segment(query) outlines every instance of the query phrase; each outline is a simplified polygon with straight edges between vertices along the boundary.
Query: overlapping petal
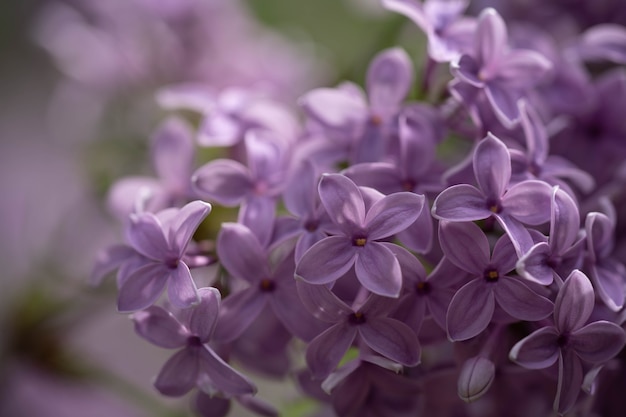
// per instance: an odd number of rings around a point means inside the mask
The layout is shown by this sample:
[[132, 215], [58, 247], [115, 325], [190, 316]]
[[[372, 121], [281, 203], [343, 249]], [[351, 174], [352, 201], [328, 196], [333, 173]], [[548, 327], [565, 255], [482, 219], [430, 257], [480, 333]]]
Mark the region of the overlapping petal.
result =
[[250, 229], [245, 226], [238, 223], [224, 223], [218, 236], [217, 243], [217, 251], [221, 262], [231, 275], [254, 284], [263, 278], [269, 276], [270, 272], [265, 253], [257, 238]]
[[250, 172], [246, 167], [236, 161], [224, 159], [217, 159], [206, 164], [196, 170], [191, 179], [194, 191], [200, 197], [215, 201], [226, 206], [234, 206], [240, 203], [244, 198], [253, 188], [253, 184]]
[[555, 305], [554, 317], [556, 325], [560, 332], [570, 332], [581, 328], [588, 320], [593, 310], [595, 297], [592, 285], [588, 278], [580, 270], [574, 270], [565, 281], [556, 298]]
[[161, 264], [152, 263], [143, 266], [133, 272], [125, 281], [119, 290], [117, 306], [119, 312], [129, 312], [143, 309], [153, 304], [158, 298], [163, 291], [171, 274], [168, 268]]
[[370, 319], [366, 319], [366, 323], [358, 327], [359, 334], [365, 343], [375, 351], [386, 357], [406, 366], [414, 366], [419, 363], [421, 354], [421, 349], [417, 338], [415, 334], [406, 324], [394, 319], [383, 317], [377, 317]]
[[383, 244], [378, 242], [368, 242], [364, 247], [357, 250], [357, 256], [355, 266], [355, 270], [359, 281], [362, 285], [373, 293], [388, 297], [398, 297], [402, 286], [402, 277], [399, 263], [393, 253]]
[[400, 192], [386, 196], [372, 205], [365, 218], [365, 225], [368, 231], [368, 238], [372, 240], [378, 240], [395, 234], [405, 229], [415, 222], [424, 207], [424, 196], [406, 192]]
[[172, 356], [164, 365], [158, 375], [154, 383], [155, 386], [160, 393], [167, 396], [181, 396], [185, 394], [195, 387], [197, 381], [199, 369], [199, 352], [202, 347], [194, 347], [192, 348], [186, 348], [181, 350]]
[[457, 291], [450, 303], [447, 314], [446, 321], [447, 329], [450, 340], [455, 341], [461, 341], [469, 339], [481, 333], [488, 325], [492, 319], [495, 307], [495, 298], [493, 292], [488, 288], [488, 284], [484, 283], [481, 278], [470, 282]]
[[546, 368], [556, 363], [559, 356], [559, 348], [557, 341], [559, 334], [554, 327], [545, 327], [538, 330], [516, 343], [511, 350], [509, 356], [515, 362], [528, 369], [541, 369]]
[[188, 308], [196, 304], [200, 301], [195, 283], [188, 267], [184, 262], [179, 262], [175, 269], [170, 268], [170, 272], [167, 278], [168, 286], [168, 297], [173, 306], [180, 308]]
[[537, 321], [547, 317], [553, 313], [553, 303], [546, 298], [537, 294], [520, 281], [513, 278], [502, 277], [495, 286], [494, 293], [496, 300], [501, 308], [514, 317], [522, 320], [533, 321]]
[[605, 362], [612, 358], [620, 352], [626, 343], [626, 337], [622, 328], [613, 323], [606, 321], [596, 321], [585, 326], [571, 333], [569, 340], [570, 345], [581, 359], [594, 364]]
[[487, 202], [482, 192], [475, 187], [465, 184], [459, 184], [450, 187], [441, 192], [435, 200], [432, 209], [432, 215], [439, 220], [460, 221], [472, 221], [484, 219], [489, 217], [493, 214], [487, 206]]
[[357, 328], [353, 326], [344, 325], [332, 326], [314, 339], [309, 344], [306, 351], [306, 360], [311, 370], [314, 377], [319, 379], [324, 378], [330, 374], [337, 366], [357, 335]]
[[219, 292], [216, 288], [206, 287], [198, 290], [200, 301], [191, 314], [189, 325], [189, 329], [192, 333], [200, 338], [203, 342], [207, 342], [211, 336], [217, 324], [219, 313], [221, 297]]
[[256, 386], [246, 377], [235, 370], [211, 350], [203, 347], [199, 349], [199, 363], [202, 371], [208, 375], [215, 389], [228, 395], [239, 395], [254, 394], [256, 391]]
[[158, 346], [172, 349], [184, 346], [189, 335], [189, 331], [169, 312], [158, 306], [151, 306], [145, 310], [134, 313], [132, 316], [136, 333], [145, 339]]
[[407, 95], [412, 84], [413, 78], [412, 64], [411, 60], [405, 51], [399, 48], [393, 48], [384, 51], [377, 55], [373, 60], [368, 69], [366, 80], [367, 90], [372, 110], [385, 115], [396, 110]]
[[464, 223], [441, 221], [439, 231], [439, 238], [442, 249], [447, 259], [460, 268], [475, 275], [482, 275], [490, 260], [490, 246], [486, 236], [476, 224], [469, 222], [462, 222]]
[[319, 185], [319, 196], [328, 214], [332, 221], [342, 228], [346, 234], [352, 234], [357, 229], [364, 225], [365, 217], [365, 205], [359, 188], [348, 178], [339, 174], [326, 174], [322, 176]]
[[312, 246], [302, 257], [298, 263], [296, 269], [295, 274], [311, 284], [327, 284], [333, 282], [345, 274], [352, 266], [357, 258], [357, 254], [350, 240], [341, 236], [331, 236], [321, 240]]

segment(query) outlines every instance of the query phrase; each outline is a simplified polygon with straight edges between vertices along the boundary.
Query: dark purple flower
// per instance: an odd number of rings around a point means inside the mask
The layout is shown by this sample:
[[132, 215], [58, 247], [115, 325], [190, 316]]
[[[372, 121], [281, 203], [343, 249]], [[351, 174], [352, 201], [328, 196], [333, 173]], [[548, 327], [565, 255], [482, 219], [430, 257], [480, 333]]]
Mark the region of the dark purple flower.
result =
[[437, 197], [432, 208], [432, 214], [436, 219], [451, 221], [474, 221], [494, 217], [510, 237], [518, 256], [522, 256], [534, 244], [531, 235], [522, 223], [533, 225], [541, 224], [549, 220], [551, 187], [543, 181], [531, 180], [523, 181], [509, 187], [511, 175], [511, 165], [510, 154], [505, 144], [489, 133], [477, 146], [473, 155], [474, 174], [479, 188], [466, 184], [460, 184], [449, 187]]
[[626, 339], [623, 329], [613, 323], [606, 321], [598, 321], [585, 325], [591, 315], [594, 305], [594, 292], [591, 283], [582, 272], [575, 270], [568, 277], [559, 291], [554, 307], [554, 326], [543, 327], [520, 341], [511, 349], [510, 359], [528, 369], [541, 369], [546, 368], [558, 362], [558, 385], [554, 408], [560, 413], [565, 413], [573, 406], [579, 394], [583, 380], [583, 362], [594, 364], [604, 363], [616, 355], [625, 345]]
[[135, 323], [135, 329], [138, 334], [155, 345], [170, 349], [182, 348], [168, 360], [161, 370], [155, 381], [155, 386], [162, 394], [170, 396], [182, 396], [195, 387], [209, 393], [217, 391], [229, 396], [251, 394], [256, 392], [255, 386], [244, 376], [231, 367], [208, 346], [216, 326], [220, 307], [220, 293], [214, 288], [201, 288], [199, 292], [200, 303], [195, 307], [189, 316], [189, 322], [181, 323], [169, 312], [158, 306], [153, 306], [143, 311], [134, 313], [132, 317]]
[[303, 256], [298, 263], [295, 274], [310, 284], [327, 284], [333, 282], [342, 276], [354, 265], [358, 280], [365, 288], [374, 293], [390, 297], [397, 297], [401, 291], [402, 281], [400, 266], [396, 258], [388, 247], [389, 243], [377, 242], [405, 229], [417, 219], [423, 207], [424, 197], [408, 192], [395, 193], [385, 197], [376, 202], [367, 210], [361, 190], [347, 177], [337, 174], [325, 174], [318, 185], [320, 198], [330, 218], [337, 228], [337, 234], [325, 238], [313, 245]]
[[167, 285], [170, 302], [176, 307], [187, 308], [199, 302], [196, 286], [184, 258], [188, 246], [197, 228], [211, 210], [210, 204], [195, 200], [180, 209], [170, 209], [162, 211], [155, 215], [147, 212], [132, 214], [126, 233], [129, 245], [139, 256], [127, 260], [128, 267], [132, 267], [132, 271], [125, 275], [118, 294], [118, 310], [122, 312], [136, 311], [147, 307], [156, 301]]
[[452, 69], [455, 76], [460, 80], [484, 91], [497, 117], [503, 125], [511, 126], [519, 120], [518, 100], [523, 97], [524, 93], [539, 82], [552, 66], [548, 60], [537, 52], [529, 50], [509, 50], [507, 27], [501, 16], [493, 9], [489, 8], [482, 11], [479, 17], [475, 36], [473, 53], [463, 55], [456, 61], [452, 62]]
[[323, 285], [312, 285], [299, 281], [297, 285], [302, 302], [313, 315], [324, 322], [331, 323], [333, 325], [316, 337], [307, 347], [306, 356], [307, 362], [315, 378], [325, 378], [336, 368], [344, 355], [359, 335], [358, 344], [362, 343], [383, 356], [405, 366], [414, 366], [419, 363], [421, 349], [415, 333], [405, 324], [388, 316], [395, 303], [392, 299], [371, 294], [361, 306], [351, 308], [342, 301]]
[[500, 238], [496, 243], [491, 254], [488, 239], [478, 226], [472, 223], [456, 223], [441, 221], [440, 226], [440, 241], [445, 257], [458, 267], [471, 274], [472, 280], [459, 289], [451, 300], [446, 317], [448, 335], [451, 341], [467, 340], [481, 333], [491, 321], [497, 304], [503, 310], [516, 319], [535, 321], [547, 317], [553, 310], [552, 302], [534, 292], [520, 280], [507, 274], [514, 269], [517, 259], [514, 249], [507, 235]]

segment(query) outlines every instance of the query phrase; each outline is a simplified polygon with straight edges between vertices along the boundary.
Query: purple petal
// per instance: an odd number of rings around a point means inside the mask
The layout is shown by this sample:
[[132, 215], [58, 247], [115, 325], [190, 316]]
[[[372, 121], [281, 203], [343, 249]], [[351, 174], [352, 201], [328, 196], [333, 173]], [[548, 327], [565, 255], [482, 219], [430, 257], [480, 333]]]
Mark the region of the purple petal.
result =
[[178, 117], [172, 116], [164, 121], [152, 137], [152, 158], [155, 169], [159, 177], [163, 179], [165, 183], [177, 190], [184, 192], [190, 187], [190, 177], [195, 155], [195, 149], [192, 137], [193, 136], [192, 129], [188, 122]]
[[624, 276], [626, 276], [626, 271], [623, 265], [616, 261], [611, 259], [604, 259], [601, 263], [597, 263], [590, 266], [590, 276], [595, 289], [601, 299], [610, 310], [617, 311], [621, 310], [624, 304], [626, 293]]
[[486, 197], [493, 199], [500, 199], [508, 185], [511, 174], [511, 163], [509, 151], [504, 143], [490, 133], [476, 146], [473, 161], [474, 173], [479, 186]]
[[457, 223], [453, 222], [441, 221], [439, 231], [439, 238], [442, 250], [447, 259], [460, 268], [475, 275], [482, 275], [490, 260], [490, 246], [487, 237], [478, 226], [470, 222]]
[[391, 251], [383, 244], [376, 242], [368, 242], [364, 247], [357, 250], [357, 257], [355, 265], [355, 272], [360, 283], [366, 288], [373, 293], [388, 297], [398, 297], [402, 286], [402, 276], [399, 263], [397, 259]]
[[555, 254], [562, 254], [573, 245], [578, 238], [578, 234], [580, 227], [580, 217], [578, 208], [576, 202], [567, 193], [557, 188], [553, 191], [551, 207], [550, 232], [550, 244]]
[[188, 337], [190, 336], [189, 331], [169, 312], [158, 306], [151, 306], [145, 310], [134, 313], [132, 316], [136, 333], [145, 339], [158, 346], [171, 349], [181, 347], [185, 345]]
[[212, 388], [227, 395], [232, 395], [236, 396], [240, 395], [253, 394], [256, 392], [256, 387], [249, 379], [234, 369], [210, 349], [202, 346], [199, 353], [200, 357], [200, 369], [208, 375], [212, 383]]
[[195, 387], [197, 382], [199, 366], [199, 359], [198, 355], [200, 347], [194, 348], [185, 348], [173, 355], [165, 364], [161, 370], [154, 383], [155, 386], [160, 393], [167, 396], [181, 396], [185, 394]]
[[300, 104], [307, 115], [327, 128], [348, 132], [352, 131], [355, 127], [361, 125], [367, 115], [366, 103], [358, 97], [340, 89], [320, 88], [311, 91], [305, 95], [300, 100]]
[[461, 55], [459, 59], [451, 63], [451, 66], [454, 76], [458, 79], [475, 87], [480, 88], [484, 87], [484, 81], [479, 78], [479, 70], [480, 72], [479, 63], [474, 58], [468, 55]]
[[408, 248], [415, 252], [422, 254], [428, 253], [432, 248], [434, 236], [434, 228], [432, 216], [427, 204], [425, 202], [425, 206], [422, 210], [416, 221], [403, 231], [397, 234], [397, 237], [400, 242]]
[[277, 134], [266, 130], [256, 129], [252, 129], [246, 134], [245, 141], [247, 157], [247, 164], [253, 177], [258, 181], [266, 181], [271, 184], [282, 168], [283, 163], [282, 160], [285, 152], [286, 144]]
[[[357, 256], [356, 251], [350, 240], [344, 237], [336, 236], [331, 236], [321, 240], [312, 246], [302, 257], [297, 265], [295, 274], [301, 278], [306, 282], [319, 285], [333, 282], [342, 276], [353, 266]], [[371, 245], [377, 242], [370, 242]]]
[[384, 162], [373, 162], [369, 163], [362, 163], [353, 165], [342, 171], [342, 174], [354, 181], [357, 185], [369, 187], [373, 188], [385, 194], [388, 194], [399, 191], [399, 186], [401, 182], [400, 174], [396, 166], [392, 164]]
[[273, 197], [259, 196], [253, 196], [245, 201], [241, 206], [238, 216], [238, 221], [243, 225], [248, 227], [256, 236], [261, 245], [266, 246], [270, 243], [272, 235], [276, 213], [276, 201]]
[[122, 264], [136, 255], [136, 252], [128, 246], [124, 245], [114, 245], [105, 249], [98, 254], [95, 262], [89, 277], [89, 283], [94, 286], [99, 285], [106, 276], [119, 268]]
[[390, 359], [406, 366], [415, 366], [420, 362], [421, 350], [418, 340], [414, 332], [406, 324], [394, 319], [383, 317], [377, 317], [372, 319], [366, 319], [366, 322], [358, 327], [358, 332], [365, 343], [376, 352]]
[[498, 64], [502, 61], [501, 58], [507, 48], [508, 40], [507, 28], [505, 22], [495, 9], [489, 8], [483, 10], [479, 16], [475, 39], [476, 51], [475, 50], [476, 57], [483, 67], [493, 71]]
[[480, 278], [471, 281], [456, 292], [450, 303], [448, 310], [446, 319], [448, 336], [451, 341], [461, 341], [469, 339], [481, 333], [488, 325], [492, 319], [495, 307], [495, 298], [492, 291], [483, 280], [484, 279]]
[[532, 161], [538, 164], [543, 164], [548, 156], [549, 150], [548, 135], [545, 127], [542, 121], [534, 107], [523, 100], [520, 104], [520, 108], [521, 122], [526, 142], [526, 149]]
[[221, 303], [219, 319], [214, 334], [213, 339], [221, 343], [226, 343], [236, 339], [255, 321], [267, 303], [267, 297], [260, 293], [256, 287], [251, 287], [241, 291], [229, 294]]
[[179, 262], [177, 268], [174, 270], [170, 269], [170, 274], [168, 278], [168, 297], [173, 306], [184, 309], [195, 305], [200, 301], [196, 285], [187, 266], [184, 262]]
[[557, 331], [554, 327], [545, 327], [538, 330], [516, 343], [511, 350], [509, 356], [511, 360], [528, 369], [543, 369], [552, 365], [557, 361], [559, 354], [559, 348], [557, 342], [559, 335]]
[[580, 47], [583, 57], [594, 60], [601, 59], [605, 59], [620, 64], [626, 64], [626, 31], [622, 25], [605, 23], [607, 24], [599, 24], [588, 29], [582, 36]]
[[424, 205], [424, 196], [406, 192], [400, 192], [386, 196], [374, 204], [367, 213], [365, 220], [365, 225], [368, 231], [368, 239], [373, 240], [378, 240], [395, 234], [402, 231], [415, 222], [422, 210]]
[[391, 116], [390, 112], [395, 112], [409, 92], [413, 81], [413, 69], [411, 60], [405, 51], [399, 48], [392, 48], [379, 53], [373, 60], [368, 68], [366, 84], [372, 110], [384, 116]]
[[558, 294], [555, 303], [554, 317], [556, 325], [560, 332], [564, 333], [573, 331], [581, 328], [588, 320], [593, 310], [595, 298], [592, 285], [588, 278], [579, 270], [574, 270], [565, 281]]
[[204, 118], [198, 130], [198, 135], [197, 140], [199, 145], [207, 147], [226, 147], [236, 145], [241, 139], [243, 131], [242, 122], [238, 119], [227, 113], [223, 113], [221, 109], [217, 109]]
[[507, 215], [515, 218], [523, 223], [531, 225], [538, 225], [547, 222], [550, 218], [552, 189], [546, 182], [535, 180], [527, 180], [514, 185], [508, 190], [502, 200], [503, 211], [506, 211]]
[[587, 243], [590, 261], [595, 263], [600, 259], [607, 257], [613, 249], [614, 232], [615, 224], [613, 220], [603, 213], [595, 212], [588, 213], [585, 222], [585, 230], [587, 234]]
[[307, 160], [299, 167], [291, 178], [283, 194], [283, 200], [289, 212], [299, 217], [305, 217], [310, 215], [315, 211], [317, 194], [318, 177], [313, 163]]
[[359, 188], [348, 178], [339, 174], [324, 174], [319, 184], [319, 193], [321, 201], [332, 221], [342, 228], [347, 234], [351, 234], [357, 228], [362, 227], [365, 220], [365, 205]]
[[508, 54], [501, 62], [498, 69], [498, 77], [506, 82], [508, 87], [514, 89], [528, 89], [538, 84], [541, 80], [552, 67], [552, 63], [542, 55], [537, 52], [529, 50], [514, 50]]
[[354, 312], [324, 285], [312, 285], [301, 281], [297, 281], [297, 289], [302, 303], [312, 315], [320, 320], [331, 323], [336, 323], [342, 320], [347, 316]]
[[546, 318], [552, 314], [554, 307], [553, 303], [545, 297], [539, 295], [534, 292], [524, 284], [514, 278], [501, 277], [495, 285], [494, 294], [497, 302], [502, 309], [515, 318], [528, 321], [537, 321]]
[[171, 274], [170, 270], [162, 264], [157, 264], [151, 263], [140, 268], [133, 272], [125, 281], [119, 290], [118, 297], [118, 311], [123, 312], [129, 312], [143, 309], [153, 304], [158, 298], [163, 291]]
[[327, 377], [337, 366], [351, 345], [357, 334], [357, 329], [355, 326], [341, 325], [336, 325], [331, 327], [318, 336], [312, 341], [309, 344], [306, 351], [306, 361], [315, 379], [321, 379]]
[[169, 229], [168, 238], [173, 250], [177, 251], [181, 258], [198, 227], [210, 212], [212, 208], [210, 204], [198, 200], [189, 203], [180, 209], [169, 225]]
[[530, 250], [534, 243], [534, 242], [530, 233], [522, 223], [510, 216], [497, 214], [495, 217], [500, 225], [509, 237], [519, 258]]
[[[292, 281], [282, 281], [278, 286], [276, 291], [270, 299], [270, 304], [277, 317], [291, 334], [307, 342], [313, 339], [329, 326], [319, 321], [308, 311], [308, 307], [301, 300], [293, 278], [288, 278]], [[310, 285], [301, 282], [300, 285]]]
[[125, 219], [133, 213], [137, 212], [137, 206], [144, 203], [145, 196], [149, 197], [145, 203], [148, 211], [156, 211], [166, 206], [168, 197], [162, 183], [154, 178], [144, 177], [126, 177], [114, 183], [108, 193], [107, 200], [107, 205], [110, 211], [120, 219]]
[[387, 9], [403, 15], [410, 19], [426, 33], [431, 32], [431, 23], [429, 19], [425, 14], [423, 8], [422, 3], [415, 0], [382, 0], [382, 5]]
[[223, 417], [227, 416], [231, 408], [231, 399], [222, 398], [216, 396], [212, 397], [200, 390], [198, 390], [192, 405], [193, 410], [200, 416], [205, 417]]
[[450, 187], [441, 192], [434, 201], [432, 209], [432, 215], [439, 220], [459, 221], [459, 222], [480, 220], [485, 219], [491, 216], [494, 213], [488, 209], [486, 199], [480, 190], [470, 185], [464, 184], [459, 184]]
[[508, 235], [505, 234], [498, 239], [495, 244], [492, 252], [491, 260], [491, 264], [497, 266], [499, 271], [503, 274], [506, 274], [514, 269], [518, 259], [515, 248]]
[[548, 178], [555, 178], [567, 180], [585, 193], [591, 193], [595, 186], [595, 180], [589, 173], [577, 167], [568, 160], [556, 155], [550, 155], [547, 158], [542, 170], [543, 177]]
[[530, 281], [538, 283], [542, 285], [550, 285], [553, 280], [553, 270], [547, 263], [552, 252], [549, 245], [543, 241], [531, 247], [531, 248], [525, 255], [520, 258], [517, 264], [517, 272], [524, 278]]
[[217, 324], [221, 298], [220, 292], [216, 288], [207, 287], [199, 289], [200, 302], [192, 311], [189, 324], [189, 330], [195, 335], [199, 337], [201, 341], [208, 342]]
[[557, 393], [554, 403], [554, 407], [560, 414], [564, 414], [573, 407], [580, 393], [583, 380], [583, 370], [581, 361], [573, 352], [565, 351], [559, 357], [559, 375]]
[[457, 387], [458, 394], [460, 398], [469, 403], [474, 401], [483, 396], [489, 389], [495, 378], [495, 365], [489, 359], [479, 356], [468, 359], [463, 365], [459, 375]]
[[487, 98], [495, 114], [500, 122], [507, 127], [513, 127], [519, 118], [520, 116], [518, 105], [518, 102], [521, 97], [520, 93], [515, 90], [513, 90], [507, 85], [500, 81], [490, 81], [484, 90]]
[[129, 226], [126, 231], [127, 239], [131, 246], [140, 253], [148, 258], [161, 261], [170, 258], [172, 254], [163, 231], [163, 226], [156, 216], [151, 213], [144, 212], [144, 213], [131, 215]]
[[605, 321], [598, 321], [589, 324], [576, 331], [571, 334], [569, 339], [570, 345], [577, 355], [583, 360], [594, 364], [603, 363], [609, 360], [619, 353], [626, 343], [626, 337], [622, 328], [613, 323]]
[[249, 170], [244, 166], [236, 161], [223, 159], [217, 159], [206, 164], [196, 170], [191, 179], [194, 190], [199, 197], [215, 201], [226, 206], [234, 206], [240, 203], [247, 194], [252, 191], [253, 185]]
[[295, 258], [296, 262], [300, 262], [304, 254], [309, 249], [316, 243], [323, 239], [327, 236], [324, 232], [320, 230], [316, 230], [315, 232], [305, 232], [301, 235], [296, 244], [295, 251]]
[[251, 230], [245, 226], [238, 223], [223, 223], [217, 239], [217, 251], [219, 259], [222, 264], [232, 276], [246, 281], [252, 284], [255, 284], [262, 279], [268, 277], [270, 273], [266, 255], [257, 238]]

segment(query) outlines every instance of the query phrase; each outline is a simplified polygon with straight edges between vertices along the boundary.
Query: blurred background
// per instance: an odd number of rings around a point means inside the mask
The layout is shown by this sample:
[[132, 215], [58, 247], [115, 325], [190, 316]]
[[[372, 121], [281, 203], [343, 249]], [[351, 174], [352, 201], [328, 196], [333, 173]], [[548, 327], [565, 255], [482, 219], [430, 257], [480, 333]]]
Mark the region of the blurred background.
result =
[[[368, 61], [381, 49], [402, 42], [415, 52], [421, 48], [422, 35], [401, 17], [382, 11], [376, 0], [248, 0], [9, 0], [0, 3], [0, 190], [3, 198], [0, 214], [0, 258], [2, 285], [0, 292], [0, 417], [190, 416], [187, 401], [159, 397], [150, 383], [170, 353], [151, 345], [134, 334], [131, 321], [115, 309], [116, 283], [108, 279], [102, 287], [92, 288], [86, 282], [98, 250], [120, 240], [120, 222], [107, 211], [107, 190], [116, 180], [128, 175], [153, 175], [148, 156], [149, 135], [166, 113], [156, 104], [155, 93], [165, 86], [178, 83], [201, 83], [217, 90], [233, 86], [260, 89], [286, 104], [294, 107], [298, 96], [314, 86], [331, 86], [342, 80], [362, 81]], [[261, 386], [288, 413], [299, 408], [294, 391]]]

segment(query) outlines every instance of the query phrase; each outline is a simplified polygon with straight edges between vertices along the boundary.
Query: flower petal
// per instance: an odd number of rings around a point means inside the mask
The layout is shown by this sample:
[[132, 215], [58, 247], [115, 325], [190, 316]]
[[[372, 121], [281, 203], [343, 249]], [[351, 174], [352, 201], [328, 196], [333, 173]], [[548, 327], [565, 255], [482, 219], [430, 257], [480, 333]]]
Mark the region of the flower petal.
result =
[[415, 366], [420, 362], [421, 350], [417, 337], [413, 331], [405, 324], [395, 319], [383, 317], [376, 317], [372, 319], [368, 319], [366, 314], [366, 322], [357, 327], [359, 333], [364, 342], [375, 351], [391, 360], [395, 361], [406, 366]]
[[512, 128], [516, 123], [520, 117], [518, 105], [521, 95], [518, 91], [512, 89], [507, 85], [500, 81], [490, 81], [486, 86], [484, 90], [487, 98], [496, 116], [501, 123], [508, 128]]
[[200, 302], [192, 311], [189, 324], [189, 329], [192, 333], [200, 338], [204, 343], [208, 342], [217, 324], [219, 314], [221, 295], [219, 291], [215, 288], [210, 287], [206, 287], [198, 290]]
[[399, 192], [386, 196], [372, 205], [365, 218], [365, 223], [368, 233], [368, 239], [377, 240], [393, 235], [404, 230], [414, 222], [420, 214], [424, 206], [424, 196], [408, 192]]
[[169, 258], [172, 254], [163, 231], [163, 227], [161, 223], [153, 213], [144, 212], [143, 213], [131, 215], [129, 225], [126, 231], [126, 236], [128, 241], [133, 248], [143, 255], [151, 259], [161, 261]]
[[584, 378], [582, 364], [579, 358], [572, 352], [564, 351], [559, 357], [559, 375], [557, 393], [554, 403], [554, 409], [561, 415], [570, 410], [574, 405], [580, 393]]
[[539, 295], [534, 292], [524, 284], [514, 278], [501, 277], [495, 285], [494, 294], [499, 306], [509, 314], [515, 318], [528, 321], [537, 321], [547, 317], [553, 312], [554, 306], [552, 302], [546, 298]]
[[170, 274], [168, 278], [168, 297], [173, 306], [184, 309], [195, 305], [200, 301], [197, 288], [189, 269], [184, 262], [179, 262], [177, 267], [174, 271], [170, 269]]
[[199, 360], [198, 356], [199, 348], [185, 348], [173, 355], [165, 364], [159, 373], [154, 383], [157, 390], [162, 394], [168, 396], [181, 396], [185, 394], [195, 387], [197, 382], [199, 366]]
[[553, 280], [553, 270], [547, 263], [552, 252], [548, 243], [544, 242], [541, 242], [531, 247], [531, 248], [527, 253], [520, 258], [517, 264], [517, 272], [524, 278], [530, 281], [538, 283], [542, 285], [550, 285]]
[[533, 225], [538, 225], [549, 221], [551, 210], [551, 202], [552, 188], [546, 182], [535, 180], [528, 180], [513, 185], [506, 193], [502, 200], [503, 211], [505, 210], [507, 214], [526, 224]]
[[476, 49], [475, 54], [481, 65], [490, 69], [499, 64], [508, 44], [508, 36], [505, 22], [496, 10], [492, 8], [486, 8], [479, 15], [475, 41]]
[[597, 293], [606, 306], [613, 311], [619, 311], [623, 307], [626, 295], [625, 281], [626, 271], [623, 264], [609, 258], [604, 260], [600, 263], [589, 266], [591, 280]]
[[202, 347], [199, 352], [200, 360], [200, 369], [208, 375], [212, 383], [214, 389], [227, 395], [233, 395], [235, 396], [256, 393], [256, 386], [246, 377], [234, 369], [210, 349], [206, 347]]
[[455, 222], [441, 221], [439, 229], [439, 238], [442, 250], [446, 258], [458, 267], [475, 275], [482, 276], [486, 267], [489, 265], [490, 257], [490, 246], [487, 238], [483, 231], [475, 224], [470, 222], [457, 223]]
[[[347, 238], [339, 236], [331, 236], [321, 240], [312, 246], [302, 257], [298, 263], [296, 269], [295, 274], [301, 278], [306, 282], [319, 285], [333, 282], [345, 274], [354, 264], [357, 257], [356, 251], [351, 243]], [[371, 245], [377, 242], [370, 242]]]
[[543, 327], [516, 343], [511, 350], [509, 356], [511, 360], [528, 369], [544, 369], [554, 364], [557, 360], [559, 356], [559, 348], [557, 342], [559, 335], [557, 331], [554, 327]]
[[563, 285], [560, 289], [555, 302], [555, 308], [554, 317], [556, 325], [560, 332], [564, 333], [574, 331], [581, 328], [588, 320], [593, 310], [595, 300], [593, 287], [588, 278], [580, 270], [574, 270], [565, 281]]
[[158, 346], [171, 349], [184, 346], [190, 334], [188, 330], [175, 318], [173, 314], [157, 306], [151, 306], [145, 310], [134, 313], [131, 317], [134, 323], [135, 332], [145, 339]]
[[181, 192], [187, 191], [190, 187], [190, 177], [195, 155], [195, 147], [193, 141], [193, 135], [191, 126], [184, 119], [175, 116], [171, 116], [162, 123], [152, 137], [152, 158], [155, 169], [159, 177], [168, 185]]
[[238, 223], [223, 223], [217, 239], [217, 252], [221, 263], [232, 276], [254, 284], [270, 275], [267, 257], [256, 236], [248, 227]]
[[432, 28], [429, 19], [424, 12], [423, 6], [421, 2], [414, 0], [382, 0], [382, 5], [388, 10], [404, 15], [410, 19], [426, 33], [430, 32]]
[[153, 304], [158, 298], [163, 291], [171, 274], [168, 268], [161, 264], [150, 263], [134, 271], [131, 275], [127, 277], [124, 283], [119, 290], [117, 306], [119, 312], [129, 312], [143, 309]]
[[99, 253], [89, 276], [89, 284], [95, 286], [100, 285], [103, 279], [109, 274], [121, 267], [121, 265], [135, 256], [136, 256], [136, 252], [131, 247], [124, 245], [113, 245], [103, 250]]
[[450, 303], [448, 310], [446, 319], [448, 336], [451, 341], [461, 341], [469, 339], [481, 333], [488, 325], [492, 319], [495, 307], [495, 298], [492, 291], [487, 286], [481, 278], [471, 281], [456, 292]]
[[328, 129], [339, 130], [346, 132], [351, 132], [354, 128], [362, 123], [367, 115], [366, 103], [359, 97], [340, 89], [324, 88], [319, 88], [311, 91], [306, 94], [300, 99], [299, 103], [307, 115]]
[[324, 285], [314, 285], [298, 280], [296, 282], [298, 293], [302, 303], [312, 315], [320, 320], [331, 323], [336, 323], [342, 320], [347, 316], [353, 313], [353, 310], [350, 308]]
[[276, 211], [276, 201], [274, 197], [260, 196], [255, 195], [249, 198], [241, 205], [238, 217], [238, 222], [247, 227], [255, 234], [262, 246], [267, 246], [270, 242], [274, 226]]
[[345, 176], [338, 174], [324, 174], [321, 179], [319, 185], [319, 193], [321, 201], [332, 221], [342, 228], [346, 234], [351, 234], [357, 228], [362, 227], [365, 220], [365, 205], [360, 191], [354, 182]]
[[244, 166], [238, 162], [232, 160], [222, 159], [218, 159], [210, 162], [197, 169], [191, 178], [193, 189], [199, 197], [215, 201], [226, 206], [234, 206], [240, 203], [245, 196], [253, 189], [253, 184], [251, 179], [249, 170]]
[[550, 237], [549, 242], [555, 254], [562, 254], [574, 244], [578, 237], [578, 233], [580, 228], [580, 217], [578, 208], [576, 203], [569, 194], [562, 190], [555, 187], [551, 200]]
[[397, 259], [391, 251], [383, 244], [376, 242], [368, 242], [364, 247], [357, 250], [357, 256], [355, 266], [355, 270], [358, 280], [365, 288], [374, 293], [387, 297], [398, 297], [402, 286], [402, 276], [399, 263]]
[[187, 204], [180, 209], [172, 220], [169, 226], [169, 242], [173, 250], [178, 252], [182, 258], [182, 256], [197, 229], [202, 222], [211, 211], [211, 205], [202, 201], [196, 200]]
[[470, 185], [464, 184], [459, 184], [450, 187], [441, 192], [435, 200], [432, 209], [432, 215], [439, 220], [460, 221], [458, 222], [479, 220], [489, 218], [493, 213], [488, 209], [486, 199], [480, 190]]
[[509, 183], [511, 175], [511, 163], [509, 151], [504, 143], [490, 133], [486, 137], [478, 143], [474, 153], [473, 162], [474, 173], [478, 184], [484, 195], [491, 199], [499, 201]]
[[525, 90], [533, 87], [539, 83], [552, 67], [552, 63], [540, 53], [530, 50], [517, 49], [512, 51], [506, 55], [506, 58], [501, 61], [498, 70], [498, 78], [504, 80], [509, 88]]
[[405, 51], [400, 48], [392, 48], [384, 51], [375, 56], [368, 68], [366, 82], [369, 99], [372, 110], [382, 116], [391, 116], [398, 108], [408, 93], [413, 81], [413, 69], [411, 60]]
[[569, 341], [572, 348], [581, 359], [594, 364], [603, 363], [609, 360], [619, 353], [626, 343], [626, 337], [622, 328], [613, 323], [606, 321], [596, 321], [585, 326], [571, 334]]
[[257, 318], [267, 303], [267, 297], [260, 293], [256, 287], [252, 287], [241, 291], [229, 294], [222, 302], [220, 308], [220, 312], [213, 339], [221, 343], [226, 343], [237, 339]]
[[315, 379], [322, 379], [328, 376], [336, 368], [356, 337], [357, 331], [356, 327], [345, 325], [335, 325], [326, 330], [309, 343], [306, 352], [306, 361]]

